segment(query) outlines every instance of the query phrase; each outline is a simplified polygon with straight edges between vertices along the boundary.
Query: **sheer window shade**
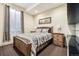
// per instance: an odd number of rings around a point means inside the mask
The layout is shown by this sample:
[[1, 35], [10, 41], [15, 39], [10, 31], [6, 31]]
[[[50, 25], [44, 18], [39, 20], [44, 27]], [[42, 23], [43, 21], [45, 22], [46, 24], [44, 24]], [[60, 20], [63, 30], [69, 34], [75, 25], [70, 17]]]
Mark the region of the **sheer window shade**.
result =
[[23, 12], [17, 10], [12, 8], [10, 8], [10, 33], [22, 33], [23, 31], [23, 25], [22, 27], [23, 23], [23, 15], [22, 17]]

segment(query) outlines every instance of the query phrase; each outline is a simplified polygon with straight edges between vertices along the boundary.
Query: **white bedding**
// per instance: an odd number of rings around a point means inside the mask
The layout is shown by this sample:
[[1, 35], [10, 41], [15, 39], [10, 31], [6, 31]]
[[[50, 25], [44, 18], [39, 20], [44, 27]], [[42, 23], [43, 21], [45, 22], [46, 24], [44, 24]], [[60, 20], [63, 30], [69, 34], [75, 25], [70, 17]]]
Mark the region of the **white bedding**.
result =
[[37, 46], [39, 46], [45, 42], [52, 38], [52, 34], [50, 33], [27, 33], [23, 34], [17, 34], [16, 36], [22, 37], [27, 39], [30, 40], [31, 44], [32, 42], [31, 55], [33, 55], [35, 56], [36, 54], [36, 50]]

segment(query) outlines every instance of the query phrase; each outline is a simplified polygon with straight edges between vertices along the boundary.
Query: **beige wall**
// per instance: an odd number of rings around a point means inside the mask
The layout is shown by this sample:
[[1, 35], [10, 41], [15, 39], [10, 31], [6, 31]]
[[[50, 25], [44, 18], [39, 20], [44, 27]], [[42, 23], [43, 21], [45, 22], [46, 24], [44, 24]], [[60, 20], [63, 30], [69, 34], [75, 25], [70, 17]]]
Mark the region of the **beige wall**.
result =
[[[42, 26], [53, 26], [53, 31], [58, 33], [59, 31], [60, 33], [60, 31], [57, 29], [61, 27], [61, 32], [63, 33], [66, 35], [68, 34], [72, 34], [70, 31], [68, 24], [67, 17], [67, 5], [65, 4], [63, 5], [58, 7], [54, 9], [49, 10], [40, 14], [36, 15], [34, 19], [34, 25], [35, 27]], [[47, 24], [43, 25], [45, 24], [39, 25], [39, 19], [46, 18], [47, 17], [51, 17], [52, 19], [52, 20], [51, 24]]]

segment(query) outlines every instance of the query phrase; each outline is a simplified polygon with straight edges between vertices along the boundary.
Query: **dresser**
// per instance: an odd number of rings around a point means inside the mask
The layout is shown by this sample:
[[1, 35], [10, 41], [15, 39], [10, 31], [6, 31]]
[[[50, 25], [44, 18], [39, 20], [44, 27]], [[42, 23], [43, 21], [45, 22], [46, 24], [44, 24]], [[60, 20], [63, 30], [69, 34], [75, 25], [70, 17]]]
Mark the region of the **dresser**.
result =
[[65, 38], [64, 34], [60, 33], [53, 33], [53, 44], [61, 47], [64, 47], [65, 42]]

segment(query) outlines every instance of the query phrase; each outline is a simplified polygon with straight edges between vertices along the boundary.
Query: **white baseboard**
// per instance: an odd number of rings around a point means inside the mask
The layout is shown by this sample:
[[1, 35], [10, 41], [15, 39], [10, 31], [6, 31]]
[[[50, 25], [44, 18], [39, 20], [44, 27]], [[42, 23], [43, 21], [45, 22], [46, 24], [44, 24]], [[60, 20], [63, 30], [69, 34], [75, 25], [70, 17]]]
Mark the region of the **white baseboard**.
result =
[[5, 42], [1, 44], [0, 45], [0, 46], [4, 46], [9, 44], [13, 44], [13, 42], [11, 41], [7, 42]]

